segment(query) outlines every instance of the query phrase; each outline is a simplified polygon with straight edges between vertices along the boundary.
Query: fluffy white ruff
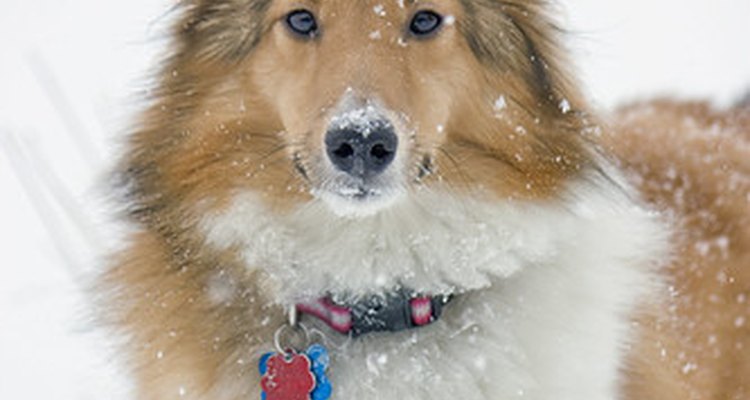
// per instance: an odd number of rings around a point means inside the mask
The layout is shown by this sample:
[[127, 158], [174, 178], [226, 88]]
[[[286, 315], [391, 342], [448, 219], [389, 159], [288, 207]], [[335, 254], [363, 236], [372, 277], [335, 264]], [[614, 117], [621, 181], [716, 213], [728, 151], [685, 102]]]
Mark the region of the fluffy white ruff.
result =
[[654, 265], [666, 258], [668, 235], [653, 213], [639, 206], [621, 189], [605, 180], [588, 180], [572, 185], [558, 200], [543, 202], [482, 201], [476, 196], [460, 196], [439, 188], [410, 194], [392, 207], [373, 216], [351, 219], [338, 217], [319, 201], [284, 215], [272, 214], [252, 193], [239, 194], [229, 208], [202, 221], [208, 244], [221, 249], [239, 246], [249, 268], [263, 269], [278, 285], [278, 303], [290, 303], [305, 295], [314, 297], [329, 291], [359, 294], [388, 289], [399, 283], [428, 293], [465, 292], [448, 306], [442, 319], [428, 328], [394, 334], [377, 334], [354, 340], [344, 348], [333, 350], [332, 378], [336, 399], [569, 399], [606, 400], [616, 399], [617, 377], [629, 332], [628, 313], [658, 280], [652, 273]]

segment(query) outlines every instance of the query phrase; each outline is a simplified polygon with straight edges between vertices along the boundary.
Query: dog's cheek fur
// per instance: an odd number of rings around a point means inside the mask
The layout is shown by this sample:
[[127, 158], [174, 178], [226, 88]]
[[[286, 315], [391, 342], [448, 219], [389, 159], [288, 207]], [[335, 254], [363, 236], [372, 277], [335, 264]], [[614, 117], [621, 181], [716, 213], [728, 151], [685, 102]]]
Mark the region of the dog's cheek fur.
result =
[[138, 129], [130, 138], [130, 150], [123, 162], [119, 179], [127, 191], [128, 212], [139, 221], [158, 229], [171, 230], [177, 225], [187, 228], [193, 218], [187, 211], [190, 205], [210, 199], [217, 206], [238, 187], [251, 189], [293, 202], [306, 197], [299, 178], [291, 168], [290, 141], [278, 134], [284, 129], [275, 109], [259, 91], [250, 71], [253, 65], [253, 52], [260, 44], [260, 37], [270, 29], [266, 13], [271, 1], [197, 1], [183, 1], [180, 10], [183, 16], [175, 28], [174, 51], [158, 75], [160, 85], [153, 90], [152, 104], [143, 115]]
[[586, 112], [586, 104], [564, 68], [564, 58], [559, 56], [559, 31], [553, 24], [545, 2], [480, 1], [462, 1], [464, 15], [455, 23], [468, 48], [466, 72], [462, 77], [463, 90], [455, 92], [447, 134], [436, 153], [437, 178], [463, 190], [483, 189], [493, 193], [499, 198], [540, 199], [553, 197], [560, 193], [567, 182], [596, 167], [586, 135], [599, 122]]

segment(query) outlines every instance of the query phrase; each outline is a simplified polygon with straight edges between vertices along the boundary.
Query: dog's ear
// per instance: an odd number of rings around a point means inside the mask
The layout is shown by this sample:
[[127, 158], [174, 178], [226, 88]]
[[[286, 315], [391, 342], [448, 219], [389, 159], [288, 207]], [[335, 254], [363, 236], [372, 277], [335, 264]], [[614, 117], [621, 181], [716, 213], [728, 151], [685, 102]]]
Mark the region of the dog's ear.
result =
[[542, 0], [461, 0], [467, 15], [466, 22], [460, 28], [472, 51], [479, 60], [499, 72], [511, 71], [524, 77], [528, 85], [538, 99], [545, 99], [556, 106], [561, 99], [568, 97], [575, 98], [573, 86], [565, 69], [568, 63], [561, 43], [562, 29], [558, 27], [552, 17], [549, 2]]
[[178, 15], [172, 28], [171, 51], [156, 76], [161, 83], [150, 92], [154, 103], [150, 111], [144, 114], [139, 130], [133, 133], [131, 140], [132, 148], [126, 159], [122, 160], [115, 186], [119, 188], [128, 206], [127, 212], [140, 221], [158, 222], [167, 206], [176, 200], [167, 193], [160, 170], [160, 162], [168, 151], [184, 138], [179, 128], [200, 103], [201, 97], [218, 80], [248, 55], [258, 43], [267, 27], [265, 15], [272, 0], [180, 0], [173, 9]]
[[272, 0], [184, 0], [179, 4], [183, 11], [183, 17], [177, 23], [174, 30], [178, 40], [182, 46], [182, 50], [190, 54], [193, 62], [203, 63], [220, 62], [233, 62], [243, 59], [257, 45], [266, 28], [265, 14]]

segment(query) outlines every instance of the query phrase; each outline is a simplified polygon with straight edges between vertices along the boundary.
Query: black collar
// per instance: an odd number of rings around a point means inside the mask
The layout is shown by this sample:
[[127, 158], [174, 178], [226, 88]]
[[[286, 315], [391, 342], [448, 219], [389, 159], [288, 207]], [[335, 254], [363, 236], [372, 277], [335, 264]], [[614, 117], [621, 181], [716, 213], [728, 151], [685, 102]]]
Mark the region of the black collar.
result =
[[301, 313], [313, 316], [323, 321], [330, 327], [337, 332], [355, 337], [374, 332], [395, 332], [422, 327], [430, 324], [438, 320], [444, 307], [452, 300], [452, 295], [428, 296], [419, 295], [409, 290], [402, 289], [391, 292], [377, 295], [370, 295], [351, 302], [335, 303], [330, 296], [313, 301], [300, 303], [296, 307]]

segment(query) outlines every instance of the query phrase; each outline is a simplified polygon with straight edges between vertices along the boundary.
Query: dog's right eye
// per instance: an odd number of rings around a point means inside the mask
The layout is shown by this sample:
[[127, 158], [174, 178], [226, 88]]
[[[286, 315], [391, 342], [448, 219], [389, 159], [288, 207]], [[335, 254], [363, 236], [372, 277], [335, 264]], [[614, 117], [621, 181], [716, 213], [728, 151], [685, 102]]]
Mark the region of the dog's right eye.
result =
[[286, 24], [293, 33], [308, 38], [314, 37], [318, 32], [318, 26], [314, 15], [309, 10], [295, 10], [288, 14], [286, 20]]
[[440, 28], [443, 19], [442, 16], [433, 11], [427, 10], [422, 10], [415, 14], [410, 24], [409, 29], [412, 34], [417, 37], [427, 37], [433, 34]]

